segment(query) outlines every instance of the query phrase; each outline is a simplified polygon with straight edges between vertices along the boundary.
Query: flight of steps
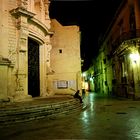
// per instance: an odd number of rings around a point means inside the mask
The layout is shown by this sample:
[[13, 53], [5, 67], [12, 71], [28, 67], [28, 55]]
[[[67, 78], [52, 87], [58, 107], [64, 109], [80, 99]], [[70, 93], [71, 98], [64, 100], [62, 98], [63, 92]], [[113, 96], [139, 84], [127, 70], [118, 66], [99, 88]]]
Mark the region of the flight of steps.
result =
[[75, 99], [69, 99], [69, 100], [57, 102], [55, 103], [43, 103], [39, 104], [23, 105], [16, 106], [10, 107], [12, 106], [6, 107], [0, 107], [0, 127], [6, 126], [21, 122], [25, 122], [37, 119], [45, 118], [52, 119], [56, 118], [58, 116], [64, 115], [68, 115], [68, 114], [82, 110], [83, 106], [84, 105], [80, 103], [79, 100]]

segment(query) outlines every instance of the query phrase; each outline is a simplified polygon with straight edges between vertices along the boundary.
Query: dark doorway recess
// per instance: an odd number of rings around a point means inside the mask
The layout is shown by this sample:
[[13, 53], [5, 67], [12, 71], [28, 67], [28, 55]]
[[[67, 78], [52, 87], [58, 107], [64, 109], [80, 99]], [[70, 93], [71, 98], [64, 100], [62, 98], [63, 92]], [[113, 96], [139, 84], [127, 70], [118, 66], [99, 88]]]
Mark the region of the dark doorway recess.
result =
[[28, 94], [32, 95], [32, 97], [36, 97], [40, 95], [40, 78], [39, 74], [40, 76], [39, 69], [39, 44], [35, 41], [29, 38], [28, 41]]

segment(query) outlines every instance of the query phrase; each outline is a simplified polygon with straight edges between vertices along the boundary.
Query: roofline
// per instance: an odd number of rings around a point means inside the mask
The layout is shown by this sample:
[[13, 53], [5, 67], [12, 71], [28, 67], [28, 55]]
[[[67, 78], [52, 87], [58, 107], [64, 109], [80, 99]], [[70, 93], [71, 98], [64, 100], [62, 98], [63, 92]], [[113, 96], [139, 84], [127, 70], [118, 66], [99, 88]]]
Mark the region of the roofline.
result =
[[119, 14], [121, 10], [124, 6], [126, 4], [127, 0], [123, 0], [119, 6], [110, 24], [105, 33], [101, 39], [101, 43], [100, 44], [102, 45], [105, 39], [109, 33], [111, 28], [116, 20], [116, 18]]

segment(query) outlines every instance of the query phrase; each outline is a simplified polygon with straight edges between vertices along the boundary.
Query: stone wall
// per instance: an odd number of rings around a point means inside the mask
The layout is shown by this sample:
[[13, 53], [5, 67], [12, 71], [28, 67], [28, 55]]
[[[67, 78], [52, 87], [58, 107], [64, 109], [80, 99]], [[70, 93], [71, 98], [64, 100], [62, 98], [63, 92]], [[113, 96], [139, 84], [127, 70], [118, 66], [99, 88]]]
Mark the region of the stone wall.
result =
[[61, 94], [70, 94], [75, 92], [74, 90], [80, 89], [81, 91], [81, 66], [80, 47], [80, 34], [79, 27], [77, 26], [64, 26], [62, 25], [54, 19], [52, 21], [52, 28], [55, 32], [51, 40], [52, 41], [51, 60], [51, 67], [53, 71], [53, 73], [49, 75], [48, 76], [51, 89], [53, 89], [53, 91], [56, 95], [58, 93]]

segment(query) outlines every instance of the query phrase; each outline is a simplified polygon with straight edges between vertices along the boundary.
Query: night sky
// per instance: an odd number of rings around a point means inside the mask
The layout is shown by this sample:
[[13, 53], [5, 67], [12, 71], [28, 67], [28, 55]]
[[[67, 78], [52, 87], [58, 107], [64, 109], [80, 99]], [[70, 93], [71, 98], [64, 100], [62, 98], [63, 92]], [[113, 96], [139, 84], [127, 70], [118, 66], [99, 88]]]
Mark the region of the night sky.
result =
[[99, 37], [102, 37], [110, 24], [111, 20], [112, 20], [115, 13], [122, 0], [62, 0], [51, 0], [50, 9], [50, 18], [54, 18], [58, 20], [62, 25], [77, 25], [80, 27], [81, 35], [81, 58], [85, 60], [84, 65], [82, 69], [83, 71], [87, 69], [91, 65], [92, 59], [94, 59], [96, 56], [98, 52], [98, 41]]

